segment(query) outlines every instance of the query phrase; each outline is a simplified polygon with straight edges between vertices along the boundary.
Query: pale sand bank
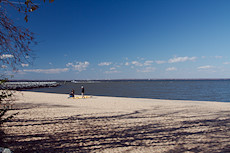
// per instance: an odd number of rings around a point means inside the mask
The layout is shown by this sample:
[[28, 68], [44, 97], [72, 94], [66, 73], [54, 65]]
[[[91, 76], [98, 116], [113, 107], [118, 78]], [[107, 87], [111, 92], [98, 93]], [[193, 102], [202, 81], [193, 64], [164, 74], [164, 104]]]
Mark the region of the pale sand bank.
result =
[[19, 112], [12, 122], [9, 122], [4, 125], [5, 133], [7, 134], [5, 139], [7, 146], [15, 152], [80, 152], [84, 153], [91, 152], [109, 153], [128, 152], [132, 153], [167, 152], [230, 152], [230, 103], [187, 101], [132, 98], [100, 97], [95, 96], [85, 99], [67, 99], [68, 95], [62, 94], [36, 93], [34, 92], [21, 92], [18, 96], [16, 106], [21, 109], [10, 111], [10, 113]]

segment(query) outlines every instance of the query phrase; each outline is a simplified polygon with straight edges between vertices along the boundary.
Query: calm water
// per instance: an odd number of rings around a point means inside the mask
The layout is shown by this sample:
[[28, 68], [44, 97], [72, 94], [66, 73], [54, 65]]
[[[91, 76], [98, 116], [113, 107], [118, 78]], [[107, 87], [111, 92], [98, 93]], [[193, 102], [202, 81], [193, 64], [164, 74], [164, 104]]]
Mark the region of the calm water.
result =
[[105, 81], [94, 83], [74, 83], [68, 82], [58, 87], [52, 88], [47, 88], [33, 89], [29, 91], [31, 91], [57, 93], [67, 94], [73, 89], [75, 90], [75, 94], [80, 94], [81, 90], [79, 86], [84, 85], [85, 89], [85, 94], [89, 95], [102, 96], [128, 97], [143, 98], [163, 99], [184, 100], [212, 101], [226, 102], [230, 102], [230, 80], [177, 80], [173, 81], [169, 80], [163, 81], [149, 81]]

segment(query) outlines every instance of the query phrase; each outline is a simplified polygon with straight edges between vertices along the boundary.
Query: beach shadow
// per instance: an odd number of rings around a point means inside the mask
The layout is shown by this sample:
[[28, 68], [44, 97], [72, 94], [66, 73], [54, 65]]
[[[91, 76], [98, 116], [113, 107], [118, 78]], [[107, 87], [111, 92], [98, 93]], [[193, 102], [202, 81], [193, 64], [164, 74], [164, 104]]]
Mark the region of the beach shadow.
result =
[[[206, 119], [186, 118], [182, 115], [184, 110], [178, 111], [172, 111], [168, 113], [158, 115], [153, 113], [154, 110], [138, 110], [128, 113], [123, 113], [116, 115], [106, 115], [100, 116], [93, 114], [87, 116], [79, 115], [69, 117], [57, 118], [52, 120], [14, 120], [11, 124], [11, 128], [19, 127], [24, 128], [32, 127], [34, 128], [43, 126], [45, 128], [53, 127], [48, 132], [44, 132], [37, 133], [35, 132], [12, 135], [8, 135], [4, 137], [5, 146], [11, 149], [16, 153], [22, 152], [26, 153], [37, 152], [77, 152], [82, 153], [97, 152], [101, 152], [105, 150], [111, 150], [115, 148], [121, 148], [122, 152], [128, 151], [131, 152], [140, 147], [152, 148], [153, 150], [156, 148], [168, 148], [165, 152], [169, 153], [190, 152], [230, 152], [230, 137], [229, 133], [230, 129], [230, 111], [219, 112], [215, 114], [209, 114], [212, 116]], [[173, 116], [177, 116], [177, 120], [172, 120]]]
[[45, 103], [39, 103], [35, 104], [31, 103], [15, 103], [12, 109], [13, 110], [19, 110], [30, 109], [38, 107], [41, 107], [52, 108], [54, 107], [59, 108], [57, 107], [61, 108], [66, 107], [70, 107], [72, 106], [64, 105], [53, 105]]
[[3, 130], [0, 128], [0, 145], [1, 143], [0, 148], [1, 146], [2, 145], [6, 145], [4, 142], [5, 138], [5, 134]]

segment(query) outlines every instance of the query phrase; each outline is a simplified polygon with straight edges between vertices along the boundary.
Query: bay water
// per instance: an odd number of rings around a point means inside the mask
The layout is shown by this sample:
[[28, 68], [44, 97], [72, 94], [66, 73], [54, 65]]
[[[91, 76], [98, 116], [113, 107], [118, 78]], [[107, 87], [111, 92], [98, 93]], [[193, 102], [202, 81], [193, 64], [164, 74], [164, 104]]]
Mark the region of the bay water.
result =
[[83, 85], [85, 89], [85, 95], [104, 96], [122, 97], [143, 98], [159, 99], [178, 100], [183, 100], [206, 101], [230, 102], [230, 80], [115, 80], [113, 81], [87, 81], [75, 83], [71, 82], [60, 82], [61, 86], [50, 88], [40, 88], [30, 89], [29, 91], [41, 92], [56, 93], [67, 94], [68, 95], [73, 88], [76, 94], [81, 94], [81, 85]]

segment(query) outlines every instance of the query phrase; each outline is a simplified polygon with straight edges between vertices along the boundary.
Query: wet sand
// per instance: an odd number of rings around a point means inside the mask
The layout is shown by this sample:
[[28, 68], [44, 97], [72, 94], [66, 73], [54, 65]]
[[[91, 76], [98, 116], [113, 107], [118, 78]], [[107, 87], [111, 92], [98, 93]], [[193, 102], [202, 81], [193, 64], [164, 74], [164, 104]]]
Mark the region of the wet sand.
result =
[[67, 99], [68, 95], [62, 94], [41, 93], [31, 92], [22, 92], [16, 94], [18, 99], [15, 103], [14, 110], [9, 111], [9, 114], [20, 112], [12, 121], [2, 125], [5, 132], [3, 147], [7, 147], [16, 152], [79, 152], [86, 153], [90, 152], [109, 153], [129, 152], [132, 153], [147, 153], [152, 152], [156, 153], [193, 152], [230, 152], [230, 103], [216, 102], [183, 101], [179, 100], [162, 100], [152, 99], [130, 98], [106, 97], [95, 96], [85, 99]]

